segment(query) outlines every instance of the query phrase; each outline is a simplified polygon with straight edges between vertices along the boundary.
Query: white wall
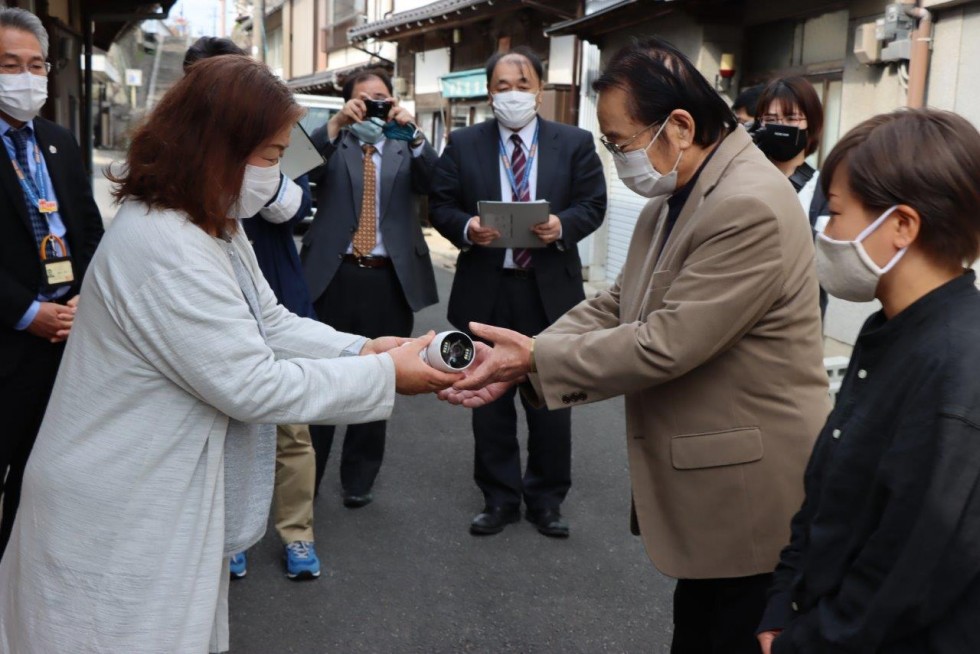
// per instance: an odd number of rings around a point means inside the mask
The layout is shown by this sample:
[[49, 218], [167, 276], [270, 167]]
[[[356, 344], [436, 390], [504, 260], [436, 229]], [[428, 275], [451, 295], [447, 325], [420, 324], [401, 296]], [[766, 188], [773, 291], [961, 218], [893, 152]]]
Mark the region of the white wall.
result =
[[970, 5], [947, 10], [935, 10], [934, 45], [927, 89], [927, 101], [930, 106], [957, 112], [980, 127], [980, 87], [977, 69], [980, 64], [980, 2], [975, 2]]
[[299, 77], [312, 74], [314, 70], [315, 35], [316, 31], [314, 27], [314, 0], [292, 0], [292, 33], [288, 34], [284, 31], [284, 44], [290, 44], [290, 60], [292, 77]]
[[415, 54], [415, 67], [414, 94], [440, 93], [439, 77], [450, 72], [451, 56], [451, 49], [447, 47], [421, 52]]
[[393, 6], [394, 4], [393, 12], [398, 13], [418, 8], [432, 3], [432, 0], [394, 0]]
[[[976, 72], [980, 59], [980, 2], [972, 2], [950, 9], [934, 8], [934, 44], [927, 89], [927, 102], [929, 106], [954, 111], [965, 117], [980, 129], [980, 83]], [[939, 2], [925, 2], [926, 6], [944, 4]], [[980, 273], [980, 261], [973, 266]]]
[[553, 84], [573, 85], [574, 81], [574, 69], [576, 36], [571, 36], [550, 37], [549, 44], [549, 54], [547, 82]]

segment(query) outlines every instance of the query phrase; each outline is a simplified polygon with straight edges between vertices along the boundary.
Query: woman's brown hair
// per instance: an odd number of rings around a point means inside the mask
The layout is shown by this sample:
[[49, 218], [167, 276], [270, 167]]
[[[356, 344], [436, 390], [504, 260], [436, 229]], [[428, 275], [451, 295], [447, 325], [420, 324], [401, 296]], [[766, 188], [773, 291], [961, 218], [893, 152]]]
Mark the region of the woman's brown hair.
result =
[[235, 232], [238, 222], [227, 218], [239, 196], [247, 159], [256, 148], [287, 126], [299, 120], [303, 112], [286, 86], [263, 64], [244, 56], [228, 55], [202, 60], [192, 66], [187, 74], [170, 89], [134, 135], [127, 155], [126, 168], [120, 176], [106, 175], [119, 186], [112, 192], [117, 200], [132, 198], [157, 209], [171, 209], [185, 212], [194, 223], [212, 235]]
[[839, 168], [847, 172], [850, 191], [870, 210], [882, 212], [895, 205], [904, 204], [913, 208], [920, 214], [921, 226], [916, 243], [935, 260], [953, 265], [968, 265], [980, 258], [980, 134], [970, 122], [955, 113], [930, 109], [898, 110], [873, 117], [856, 126], [842, 138], [827, 157], [820, 178], [825, 194], [829, 195], [830, 184]]
[[787, 77], [772, 80], [764, 88], [758, 100], [756, 107], [756, 116], [757, 120], [767, 113], [769, 107], [774, 101], [778, 102], [783, 115], [793, 114], [797, 109], [805, 116], [807, 123], [807, 142], [804, 155], [808, 156], [819, 148], [824, 120], [823, 109], [817, 93], [811, 83], [802, 77]]

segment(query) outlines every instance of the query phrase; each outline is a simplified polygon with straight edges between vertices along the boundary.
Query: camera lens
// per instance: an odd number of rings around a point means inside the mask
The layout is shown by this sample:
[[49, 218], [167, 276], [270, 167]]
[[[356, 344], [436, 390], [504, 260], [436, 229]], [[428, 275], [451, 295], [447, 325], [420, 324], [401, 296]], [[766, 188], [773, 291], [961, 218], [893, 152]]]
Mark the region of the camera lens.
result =
[[454, 332], [446, 335], [442, 342], [440, 353], [442, 358], [446, 365], [454, 369], [459, 370], [466, 368], [472, 361], [474, 357], [474, 347], [470, 338], [465, 334], [458, 332]]
[[388, 114], [390, 111], [392, 106], [388, 101], [368, 99], [365, 103], [367, 111], [365, 115], [369, 118], [375, 117], [383, 120], [387, 119]]

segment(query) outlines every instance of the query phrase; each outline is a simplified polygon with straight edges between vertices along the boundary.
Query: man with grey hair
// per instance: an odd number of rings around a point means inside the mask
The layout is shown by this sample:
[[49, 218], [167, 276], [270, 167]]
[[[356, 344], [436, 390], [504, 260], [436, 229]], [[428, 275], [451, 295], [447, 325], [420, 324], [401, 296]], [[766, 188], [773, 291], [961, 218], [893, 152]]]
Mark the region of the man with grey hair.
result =
[[50, 64], [46, 62], [49, 38], [38, 17], [23, 9], [0, 7], [0, 170], [0, 412], [5, 422], [0, 439], [0, 491], [3, 501], [0, 525], [0, 556], [7, 545], [19, 502], [23, 471], [42, 420], [74, 317], [82, 278], [103, 233], [102, 218], [93, 199], [90, 179], [84, 168], [78, 145], [69, 130], [37, 116], [46, 101]]

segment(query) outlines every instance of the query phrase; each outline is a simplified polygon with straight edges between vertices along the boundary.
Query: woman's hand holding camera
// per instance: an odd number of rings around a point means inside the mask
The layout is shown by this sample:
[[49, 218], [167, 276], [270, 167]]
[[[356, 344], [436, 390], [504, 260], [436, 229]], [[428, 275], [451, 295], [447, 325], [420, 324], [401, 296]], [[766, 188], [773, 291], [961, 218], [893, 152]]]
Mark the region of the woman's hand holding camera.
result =
[[[425, 336], [415, 339], [401, 339], [405, 343], [389, 348], [387, 352], [395, 364], [396, 380], [396, 391], [401, 394], [412, 395], [437, 391], [444, 389], [463, 379], [463, 375], [458, 373], [447, 373], [439, 371], [425, 363], [420, 356], [421, 352], [430, 344], [435, 336], [435, 331], [429, 331]], [[382, 341], [386, 339], [376, 339], [364, 347], [375, 341]], [[392, 341], [388, 340], [384, 345], [390, 345]], [[389, 340], [396, 337], [384, 337]]]
[[380, 354], [413, 341], [414, 339], [410, 338], [390, 336], [386, 336], [368, 340], [362, 348], [359, 354], [362, 356], [374, 354]]

